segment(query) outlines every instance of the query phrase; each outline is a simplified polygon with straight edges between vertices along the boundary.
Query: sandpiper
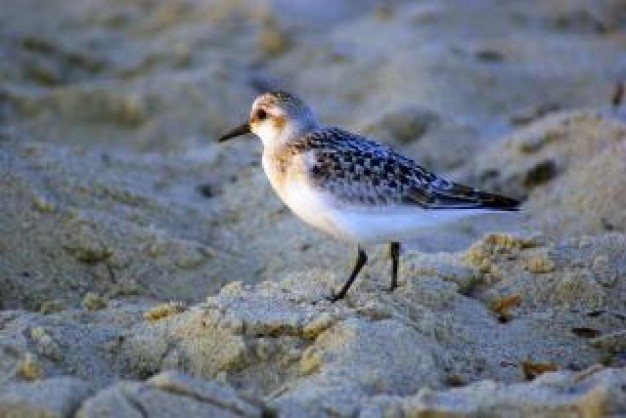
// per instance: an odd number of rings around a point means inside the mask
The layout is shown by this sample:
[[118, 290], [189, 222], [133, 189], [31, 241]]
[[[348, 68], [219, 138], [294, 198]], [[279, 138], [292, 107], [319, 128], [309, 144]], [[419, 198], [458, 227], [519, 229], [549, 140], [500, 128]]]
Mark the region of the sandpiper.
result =
[[392, 263], [390, 292], [398, 286], [398, 269], [401, 239], [410, 237], [417, 230], [450, 222], [470, 215], [493, 211], [516, 211], [520, 202], [511, 198], [486, 192], [450, 181], [425, 169], [387, 146], [341, 128], [321, 126], [307, 105], [293, 94], [279, 91], [262, 94], [254, 100], [248, 121], [219, 138], [220, 142], [252, 132], [263, 142], [262, 165], [272, 187], [285, 204], [304, 221], [341, 240], [357, 244], [357, 258], [351, 274], [339, 292], [331, 295], [330, 301], [343, 299], [368, 259], [362, 245], [373, 243], [389, 243]]

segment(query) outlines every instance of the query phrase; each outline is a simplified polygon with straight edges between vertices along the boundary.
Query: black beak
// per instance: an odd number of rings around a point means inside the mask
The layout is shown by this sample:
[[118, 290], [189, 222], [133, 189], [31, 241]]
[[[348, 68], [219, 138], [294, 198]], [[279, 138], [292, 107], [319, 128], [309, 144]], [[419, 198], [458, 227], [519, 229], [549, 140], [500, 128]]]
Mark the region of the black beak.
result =
[[219, 142], [223, 142], [234, 137], [235, 137], [251, 133], [250, 126], [248, 123], [246, 123], [242, 125], [235, 128], [234, 128], [222, 136], [218, 139]]

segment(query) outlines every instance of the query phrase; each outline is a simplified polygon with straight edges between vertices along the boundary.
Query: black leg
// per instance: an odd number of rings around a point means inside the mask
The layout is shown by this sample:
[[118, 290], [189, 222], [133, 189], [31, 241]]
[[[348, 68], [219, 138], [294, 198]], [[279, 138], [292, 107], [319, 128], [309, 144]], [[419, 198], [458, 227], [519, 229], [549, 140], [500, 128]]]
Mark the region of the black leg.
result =
[[358, 274], [367, 261], [367, 256], [364, 250], [359, 246], [357, 247], [358, 253], [355, 265], [351, 274], [349, 278], [338, 293], [331, 296], [330, 301], [333, 302], [344, 298], [348, 291], [350, 287], [358, 275]]
[[400, 249], [400, 242], [390, 242], [390, 254], [392, 262], [392, 272], [391, 283], [389, 291], [395, 290], [398, 286], [398, 278], [397, 280], [398, 272], [399, 261]]

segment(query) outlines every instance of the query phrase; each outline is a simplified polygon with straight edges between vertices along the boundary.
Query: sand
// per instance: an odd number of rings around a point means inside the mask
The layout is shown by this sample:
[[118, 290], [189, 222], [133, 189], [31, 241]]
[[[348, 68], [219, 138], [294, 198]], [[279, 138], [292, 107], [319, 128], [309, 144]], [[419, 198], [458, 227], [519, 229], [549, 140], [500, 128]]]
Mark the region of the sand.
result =
[[[132, 2], [31, 0], [0, 3], [0, 157], [0, 416], [392, 416], [616, 416], [626, 413], [625, 333], [626, 314], [626, 109], [611, 102], [617, 82], [625, 80], [626, 7], [622, 1], [524, 2], [472, 1], [403, 2], [211, 1], [189, 0]], [[253, 137], [217, 144], [219, 133], [245, 120], [252, 99], [264, 90], [283, 87], [302, 96], [325, 124], [337, 124], [377, 137], [430, 168], [463, 182], [524, 199], [520, 213], [477, 217], [442, 228], [425, 230], [403, 246], [399, 289], [387, 294], [390, 264], [385, 247], [370, 248], [370, 262], [345, 300], [331, 305], [325, 298], [345, 280], [355, 250], [302, 224], [273, 194], [260, 166], [261, 143]]]

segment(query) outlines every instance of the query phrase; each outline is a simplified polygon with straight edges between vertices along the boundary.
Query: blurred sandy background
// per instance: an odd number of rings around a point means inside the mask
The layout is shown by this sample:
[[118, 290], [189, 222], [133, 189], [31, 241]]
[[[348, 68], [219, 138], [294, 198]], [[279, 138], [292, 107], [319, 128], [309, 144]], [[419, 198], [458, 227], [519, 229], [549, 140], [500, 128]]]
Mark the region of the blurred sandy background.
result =
[[[479, 383], [458, 394], [432, 395], [431, 403], [419, 393], [490, 379], [513, 385], [524, 380], [521, 361], [543, 362], [560, 371], [555, 381], [577, 393], [569, 374], [599, 363], [609, 367], [590, 389], [612, 387], [626, 380], [623, 369], [626, 286], [626, 109], [616, 98], [617, 85], [626, 80], [626, 1], [404, 1], [46, 0], [0, 1], [0, 309], [0, 411], [10, 411], [25, 394], [40, 393], [41, 409], [61, 415], [93, 416], [99, 408], [123, 409], [101, 393], [120, 390], [138, 402], [148, 402], [132, 391], [145, 386], [158, 393], [192, 390], [209, 383], [168, 375], [151, 383], [143, 380], [169, 368], [234, 387], [232, 403], [244, 392], [258, 400], [228, 411], [327, 414], [444, 412], [459, 399], [478, 399], [459, 413], [478, 413], [492, 399], [497, 416], [499, 389]], [[511, 217], [487, 216], [421, 234], [405, 246], [402, 288], [394, 295], [381, 294], [390, 267], [383, 247], [372, 252], [371, 263], [348, 301], [334, 306], [315, 302], [345, 280], [354, 252], [298, 221], [273, 194], [260, 166], [261, 143], [252, 136], [217, 145], [217, 136], [245, 119], [255, 95], [278, 87], [296, 93], [309, 103], [323, 123], [339, 125], [381, 139], [431, 169], [470, 184], [524, 199], [524, 211]], [[520, 405], [509, 399], [522, 415], [541, 410], [545, 386], [520, 383]], [[608, 390], [585, 411], [624, 411], [624, 394]], [[503, 325], [493, 313], [494, 303], [521, 295], [512, 321]], [[174, 401], [160, 399], [147, 416], [166, 416]], [[142, 316], [157, 304], [172, 301], [156, 319]], [[119, 377], [138, 380], [137, 387], [110, 386]], [[392, 360], [375, 354], [405, 346]], [[47, 395], [46, 386], [68, 390]], [[36, 379], [22, 370], [36, 367]], [[392, 347], [377, 346], [398, 339]], [[369, 343], [373, 352], [359, 352]]]

